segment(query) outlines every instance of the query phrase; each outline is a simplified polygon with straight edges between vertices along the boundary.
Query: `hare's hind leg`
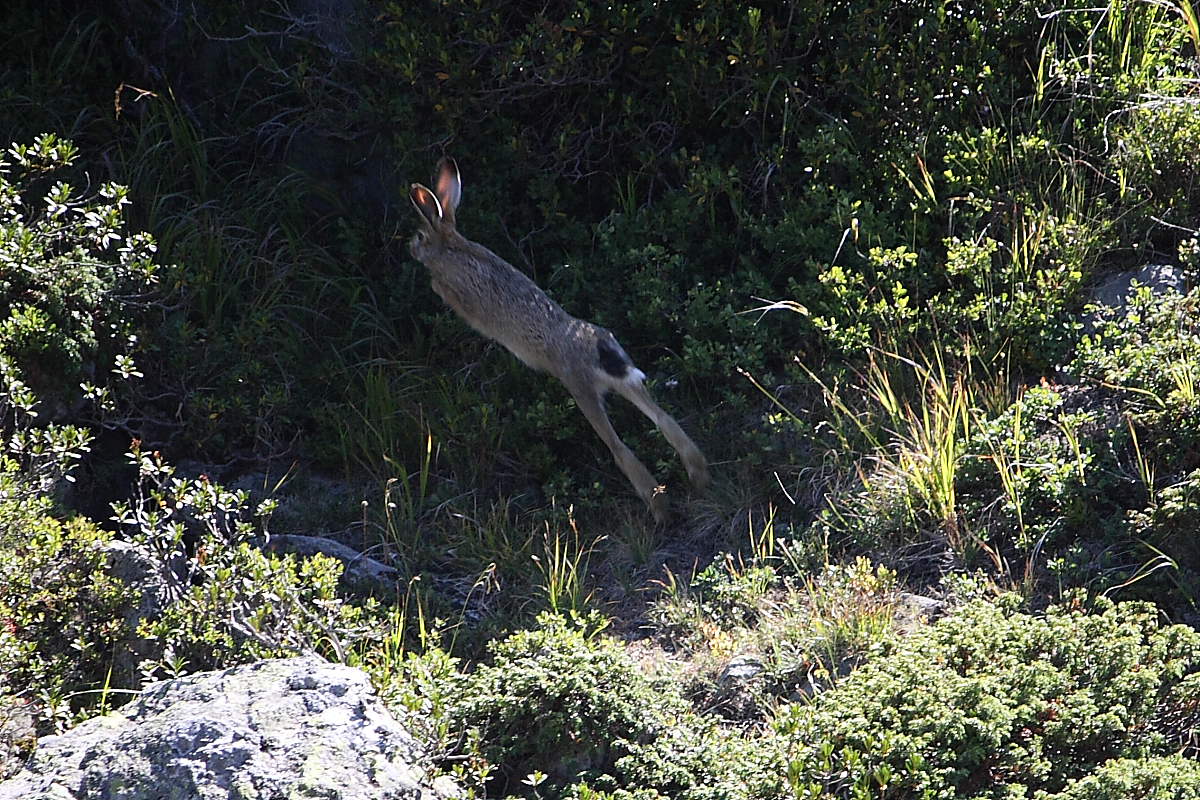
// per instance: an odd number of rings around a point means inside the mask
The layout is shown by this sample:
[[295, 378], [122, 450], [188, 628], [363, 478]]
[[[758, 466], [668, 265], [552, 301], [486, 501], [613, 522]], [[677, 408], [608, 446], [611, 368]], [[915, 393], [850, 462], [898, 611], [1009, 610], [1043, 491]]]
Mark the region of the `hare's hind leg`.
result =
[[657, 522], [666, 523], [668, 514], [668, 502], [662, 487], [635, 455], [621, 440], [612, 426], [604, 406], [603, 393], [592, 384], [574, 385], [563, 381], [582, 413], [608, 447], [619, 467], [631, 483], [640, 497], [648, 504]]
[[657, 426], [681, 458], [692, 484], [698, 489], [704, 489], [709, 482], [709, 476], [707, 460], [699, 449], [678, 424], [675, 419], [657, 404], [640, 378], [632, 375], [625, 380], [612, 382], [612, 388], [631, 402]]

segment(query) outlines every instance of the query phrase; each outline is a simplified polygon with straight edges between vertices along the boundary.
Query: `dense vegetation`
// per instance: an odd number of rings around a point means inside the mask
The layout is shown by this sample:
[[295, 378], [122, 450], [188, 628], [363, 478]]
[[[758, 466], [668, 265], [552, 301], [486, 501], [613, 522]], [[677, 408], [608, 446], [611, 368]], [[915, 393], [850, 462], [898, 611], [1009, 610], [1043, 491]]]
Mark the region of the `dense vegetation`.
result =
[[[1199, 21], [1189, 0], [1040, 4], [1025, 0], [803, 0], [782, 4], [457, 0], [242, 3], [133, 0], [52, 4], [15, 0], [0, 15], [0, 758], [42, 734], [113, 707], [148, 680], [288, 653], [315, 652], [364, 667], [442, 765], [478, 796], [592, 798], [881, 797], [1200, 798], [1200, 348]], [[465, 172], [460, 228], [528, 273], [570, 312], [612, 328], [713, 463], [714, 487], [690, 496], [671, 448], [626, 404], [612, 403], [616, 428], [668, 483], [677, 519], [657, 529], [563, 389], [472, 332], [445, 308], [403, 245], [416, 219], [404, 195], [448, 152]], [[396, 582], [352, 582], [336, 559], [275, 553], [270, 532], [327, 534], [396, 568]], [[1096, 288], [1136, 270], [1147, 281], [1111, 307], [1091, 308]]]

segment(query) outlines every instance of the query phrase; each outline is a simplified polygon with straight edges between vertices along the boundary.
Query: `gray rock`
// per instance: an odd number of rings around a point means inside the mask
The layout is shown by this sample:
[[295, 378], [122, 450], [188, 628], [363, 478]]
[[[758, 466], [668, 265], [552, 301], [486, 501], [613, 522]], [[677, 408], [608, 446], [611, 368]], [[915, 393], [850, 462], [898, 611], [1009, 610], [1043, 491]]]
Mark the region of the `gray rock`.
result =
[[446, 783], [431, 791], [418, 742], [381, 706], [364, 672], [311, 657], [274, 660], [152, 684], [134, 701], [113, 714], [89, 720], [62, 735], [42, 738], [24, 770], [0, 785], [0, 800], [261, 800], [316, 798], [327, 800], [419, 799], [446, 795]]
[[340, 581], [345, 589], [366, 594], [394, 594], [396, 582], [399, 578], [399, 572], [394, 568], [362, 554], [350, 547], [330, 538], [293, 534], [270, 535], [266, 548], [273, 552], [311, 556], [319, 553], [340, 560], [345, 567]]
[[1088, 311], [1082, 318], [1084, 331], [1090, 334], [1096, 332], [1104, 320], [1125, 315], [1135, 284], [1148, 287], [1154, 295], [1160, 295], [1168, 291], [1186, 292], [1186, 281], [1181, 268], [1167, 264], [1149, 264], [1138, 269], [1128, 270], [1111, 276], [1092, 290], [1091, 297], [1093, 304], [1099, 307]]
[[156, 643], [137, 634], [138, 625], [144, 620], [158, 617], [171, 601], [171, 586], [179, 581], [172, 580], [167, 566], [140, 547], [128, 542], [112, 540], [103, 544], [106, 561], [105, 571], [112, 577], [119, 579], [127, 588], [120, 611], [128, 633], [125, 641], [115, 648], [112, 681], [116, 687], [135, 687], [141, 684], [140, 662], [158, 656]]
[[765, 665], [759, 656], [752, 654], [741, 654], [730, 659], [720, 673], [719, 680], [722, 684], [745, 684], [755, 679], [765, 671]]
[[0, 695], [0, 781], [15, 774], [19, 770], [21, 761], [32, 749], [36, 740], [34, 718], [29, 706], [24, 698]]
[[899, 603], [899, 610], [912, 616], [922, 617], [927, 620], [937, 619], [945, 614], [945, 601], [910, 592], [901, 592], [898, 597]]
[[763, 693], [766, 677], [764, 660], [756, 654], [749, 653], [734, 656], [725, 665], [720, 672], [708, 702], [712, 708], [726, 718], [733, 720], [749, 720], [758, 717], [762, 712]]
[[895, 629], [902, 633], [911, 634], [927, 624], [940, 618], [947, 613], [946, 603], [941, 600], [910, 592], [901, 592], [897, 598], [897, 604], [895, 609], [894, 622]]
[[1092, 297], [1096, 304], [1113, 309], [1121, 310], [1125, 308], [1131, 295], [1134, 282], [1142, 286], [1147, 286], [1155, 294], [1161, 294], [1169, 290], [1181, 292], [1185, 291], [1185, 280], [1181, 268], [1167, 264], [1149, 264], [1138, 269], [1125, 271], [1112, 276], [1093, 290]]

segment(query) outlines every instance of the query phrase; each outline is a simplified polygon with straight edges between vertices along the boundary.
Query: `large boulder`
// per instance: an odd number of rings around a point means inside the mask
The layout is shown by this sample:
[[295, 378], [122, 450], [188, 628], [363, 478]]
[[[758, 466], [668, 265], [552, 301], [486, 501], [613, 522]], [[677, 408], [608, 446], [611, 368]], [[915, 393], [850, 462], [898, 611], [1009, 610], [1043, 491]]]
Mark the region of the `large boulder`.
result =
[[0, 800], [260, 800], [318, 798], [323, 800], [426, 799], [450, 793], [445, 786], [433, 793], [417, 742], [381, 705], [363, 671], [311, 657], [269, 661], [152, 684], [139, 697], [113, 714], [89, 720], [64, 734], [42, 738], [27, 765], [15, 777], [0, 784]]

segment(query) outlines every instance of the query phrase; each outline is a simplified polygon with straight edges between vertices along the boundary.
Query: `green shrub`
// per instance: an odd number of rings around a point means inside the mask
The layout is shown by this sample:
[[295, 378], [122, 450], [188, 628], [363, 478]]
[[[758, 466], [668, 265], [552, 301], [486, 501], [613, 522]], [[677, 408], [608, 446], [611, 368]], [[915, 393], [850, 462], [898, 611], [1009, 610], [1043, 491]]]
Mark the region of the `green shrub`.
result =
[[771, 566], [754, 564], [746, 565], [728, 553], [718, 556], [706, 567], [695, 575], [690, 583], [689, 592], [693, 595], [702, 614], [724, 628], [751, 624], [757, 620], [760, 602], [777, 581], [776, 571]]
[[1072, 605], [1050, 608], [1043, 617], [1020, 613], [1009, 607], [977, 603], [899, 642], [892, 653], [869, 662], [811, 704], [785, 708], [776, 721], [790, 787], [798, 797], [861, 797], [876, 791], [903, 796], [973, 798], [1000, 798], [1066, 790], [1075, 782], [1095, 774], [1092, 785], [1115, 774], [1104, 766], [1114, 759], [1144, 759], [1171, 755], [1190, 742], [1200, 728], [1196, 703], [1200, 686], [1200, 634], [1186, 626], [1160, 626], [1157, 610], [1147, 604], [1095, 601], [1091, 612], [1080, 607], [1077, 597]]
[[1122, 116], [1110, 135], [1115, 145], [1110, 161], [1130, 195], [1162, 210], [1165, 221], [1174, 224], [1188, 224], [1200, 210], [1190, 156], [1200, 148], [1200, 126], [1192, 99], [1188, 97], [1164, 97], [1159, 100], [1135, 107]]
[[[880, 342], [887, 348], [937, 341], [958, 360], [976, 357], [992, 364], [1001, 354], [1027, 371], [1045, 371], [1065, 357], [1079, 327], [1073, 315], [1084, 276], [1091, 271], [1103, 244], [1109, 240], [1103, 224], [1071, 218], [1059, 219], [1046, 207], [1002, 217], [1002, 236], [952, 237], [919, 252], [907, 247], [871, 247], [856, 269], [833, 263], [817, 277], [831, 297], [814, 307], [824, 310], [814, 321], [840, 353], [855, 355]], [[996, 213], [987, 202], [989, 216]]]
[[1180, 756], [1167, 756], [1144, 759], [1115, 759], [1102, 765], [1096, 772], [1071, 784], [1062, 792], [1055, 794], [1037, 793], [1036, 800], [1126, 800], [1133, 797], [1142, 800], [1195, 800], [1200, 797], [1200, 763]]
[[[1146, 287], [1133, 293], [1125, 313], [1105, 314], [1095, 332], [1082, 340], [1069, 369], [1083, 381], [1101, 386], [1110, 406], [1118, 408], [1124, 418], [1108, 436], [1114, 457], [1108, 466], [1110, 474], [1125, 477], [1118, 495], [1125, 515], [1114, 526], [1126, 540], [1143, 545], [1136, 550], [1144, 561], [1164, 555], [1174, 568], [1153, 585], [1191, 604], [1200, 571], [1200, 551], [1195, 540], [1197, 475], [1200, 465], [1200, 330], [1197, 313], [1200, 291], [1194, 289], [1183, 295], [1171, 291], [1155, 297]], [[1181, 254], [1186, 264], [1188, 256], [1186, 244]]]
[[[1058, 592], [1076, 585], [1094, 591], [1117, 590], [1179, 608], [1192, 605], [1200, 560], [1194, 537], [1193, 486], [1200, 440], [1190, 375], [1200, 373], [1188, 298], [1170, 294], [1156, 301], [1147, 294], [1136, 305], [1132, 316], [1102, 323], [1097, 333], [1085, 337], [1070, 368], [1084, 383], [1057, 386], [1047, 382], [1023, 390], [999, 412], [985, 410], [987, 382], [926, 381], [924, 396], [910, 404], [911, 389], [876, 368], [866, 378], [873, 405], [851, 422], [864, 441], [869, 466], [859, 481], [831, 493], [829, 506], [816, 517], [811, 534], [838, 547], [871, 548], [880, 560], [893, 559], [898, 548], [920, 547], [927, 559], [949, 556], [968, 567], [984, 565], [1032, 592], [1052, 578]], [[844, 401], [838, 400], [840, 417], [849, 414]]]
[[450, 717], [461, 720], [464, 729], [481, 729], [485, 755], [512, 786], [538, 769], [558, 782], [581, 773], [604, 773], [611, 770], [624, 741], [650, 741], [662, 728], [654, 709], [660, 705], [650, 684], [615, 641], [598, 634], [596, 619], [576, 623], [544, 615], [539, 629], [519, 632], [489, 646], [492, 661], [465, 677], [461, 697], [454, 705]]
[[101, 711], [125, 700], [124, 693], [107, 695], [107, 689], [127, 689], [111, 682], [114, 651], [130, 635], [122, 615], [128, 587], [105, 573], [106, 556], [102, 546], [111, 536], [80, 517], [64, 524], [46, 514], [44, 510], [4, 498], [0, 502], [0, 697], [15, 694], [33, 702], [39, 722], [61, 726], [73, 721], [77, 713]]
[[773, 778], [761, 754], [761, 742], [754, 732], [721, 727], [712, 716], [681, 714], [667, 718], [659, 735], [647, 743], [626, 741], [623, 748], [629, 753], [616, 760], [613, 778], [600, 778], [571, 787], [568, 797], [586, 798], [585, 789], [605, 789], [621, 800], [638, 800], [642, 798], [678, 798], [682, 800], [739, 800], [756, 796]]
[[107, 690], [125, 688], [126, 676], [114, 674], [115, 651], [130, 635], [124, 618], [127, 588], [105, 571], [107, 535], [87, 518], [67, 520], [54, 499], [90, 447], [91, 433], [83, 428], [54, 421], [77, 416], [82, 399], [96, 400], [103, 412], [114, 409], [113, 389], [136, 372], [130, 354], [136, 342], [133, 324], [155, 274], [153, 241], [146, 234], [127, 234], [124, 223], [125, 189], [102, 183], [94, 195], [83, 195], [61, 180], [77, 156], [73, 144], [45, 134], [29, 145], [13, 145], [0, 161], [0, 695], [21, 694], [34, 701], [39, 723], [64, 725], [79, 713], [93, 713], [124, 697]]
[[1141, 407], [1156, 412], [1172, 412], [1175, 417], [1190, 416], [1200, 402], [1197, 386], [1200, 380], [1200, 289], [1186, 293], [1168, 292], [1156, 295], [1146, 286], [1130, 293], [1127, 310], [1103, 313], [1095, 331], [1081, 340], [1069, 368], [1072, 374], [1081, 380], [1098, 383], [1122, 393], [1133, 408]]
[[342, 564], [321, 554], [307, 559], [263, 553], [265, 527], [257, 528], [251, 518], [263, 524], [275, 504], [265, 500], [251, 516], [245, 491], [232, 492], [203, 476], [193, 479], [180, 478], [158, 453], [142, 453], [136, 441], [130, 456], [139, 473], [131, 501], [114, 504], [115, 518], [124, 536], [166, 566], [168, 602], [156, 617], [141, 622], [140, 633], [153, 641], [159, 656], [143, 666], [148, 677], [219, 668], [261, 659], [313, 652], [343, 661], [350, 645], [379, 635], [372, 603], [361, 607], [338, 598], [337, 586]]
[[1074, 542], [1084, 530], [1094, 534], [1097, 519], [1115, 508], [1099, 496], [1099, 486], [1088, 486], [1098, 480], [1097, 452], [1104, 452], [1106, 434], [1100, 431], [1101, 408], [1068, 410], [1067, 399], [1080, 400], [1085, 396], [1038, 385], [1025, 390], [1012, 405], [993, 418], [978, 420], [958, 475], [963, 514], [971, 527], [995, 549], [1027, 556], [1036, 547], [1053, 552], [1062, 544]]
[[136, 372], [129, 353], [136, 343], [133, 308], [144, 304], [144, 296], [155, 279], [154, 241], [148, 234], [126, 232], [125, 208], [129, 203], [125, 187], [104, 182], [89, 195], [60, 180], [50, 185], [50, 178], [72, 166], [79, 153], [72, 143], [46, 133], [29, 145], [14, 144], [0, 161], [0, 351], [9, 364], [50, 408], [78, 400], [81, 382], [87, 394], [105, 396], [111, 374], [127, 377]]
[[63, 724], [75, 713], [94, 713], [121, 699], [138, 679], [128, 658], [135, 639], [126, 615], [158, 604], [153, 617], [142, 621], [138, 654], [148, 656], [144, 677], [229, 665], [267, 656], [319, 651], [342, 657], [345, 644], [375, 632], [368, 611], [342, 602], [336, 597], [337, 563], [323, 557], [304, 561], [267, 555], [250, 544], [257, 532], [245, 519], [246, 495], [229, 492], [207, 479], [179, 479], [158, 453], [144, 455], [135, 439], [133, 455], [139, 478], [131, 502], [118, 505], [116, 520], [130, 541], [155, 560], [163, 585], [155, 598], [129, 597], [134, 590], [107, 571], [107, 535], [88, 519], [59, 520], [64, 514], [54, 500], [59, 487], [90, 448], [90, 433], [83, 428], [47, 421], [77, 411], [81, 400], [95, 400], [104, 412], [131, 413], [115, 391], [126, 378], [140, 377], [130, 355], [137, 342], [134, 324], [156, 272], [153, 241], [145, 234], [127, 235], [122, 217], [128, 201], [123, 188], [103, 183], [94, 197], [81, 196], [61, 181], [44, 190], [41, 202], [32, 199], [46, 179], [71, 165], [77, 153], [72, 145], [47, 134], [30, 146], [14, 145], [0, 169], [0, 290], [0, 423], [0, 694], [33, 693], [41, 718]]
[[[489, 645], [491, 661], [464, 677], [447, 714], [467, 731], [479, 731], [481, 754], [495, 767], [499, 790], [510, 792], [539, 792], [528, 796], [570, 796], [570, 792], [637, 790], [655, 790], [667, 796], [711, 797], [700, 790], [720, 783], [718, 776], [724, 762], [714, 754], [726, 747], [712, 725], [696, 718], [669, 684], [649, 678], [618, 642], [600, 633], [603, 623], [596, 617], [566, 619], [543, 614], [538, 629], [522, 631]], [[580, 783], [588, 784], [589, 790], [568, 787]]]
[[830, 564], [820, 573], [804, 580], [802, 589], [793, 588], [757, 632], [760, 650], [768, 654], [767, 667], [776, 694], [781, 697], [835, 683], [889, 642], [898, 617], [899, 603], [895, 572], [859, 556], [854, 563], [842, 565]]
[[407, 648], [405, 641], [410, 634], [407, 599], [404, 607], [392, 610], [388, 635], [379, 646], [364, 650], [357, 665], [367, 671], [382, 700], [420, 743], [430, 759], [441, 762], [440, 766], [465, 789], [483, 794], [492, 767], [480, 753], [480, 730], [463, 730], [458, 720], [449, 716], [448, 711], [456, 702], [461, 684], [460, 661], [439, 644], [439, 632], [425, 627], [421, 602], [418, 598], [417, 613], [420, 617], [418, 649]]
[[32, 512], [48, 512], [51, 506], [51, 496], [90, 449], [91, 434], [86, 430], [77, 426], [43, 422], [37, 418], [41, 400], [17, 375], [18, 371], [7, 355], [0, 354], [0, 497]]

